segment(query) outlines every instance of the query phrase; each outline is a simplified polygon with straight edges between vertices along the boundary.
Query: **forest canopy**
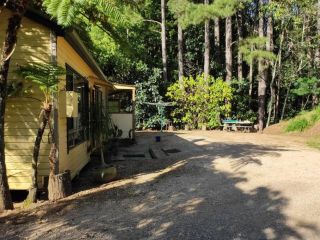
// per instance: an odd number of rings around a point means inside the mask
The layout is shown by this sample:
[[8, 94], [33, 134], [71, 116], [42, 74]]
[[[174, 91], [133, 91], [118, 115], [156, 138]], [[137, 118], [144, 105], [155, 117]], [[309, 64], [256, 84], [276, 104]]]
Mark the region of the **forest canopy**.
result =
[[[82, 37], [101, 66], [106, 75], [115, 81], [133, 84], [137, 84], [140, 97], [149, 101], [172, 101], [167, 93], [168, 87], [177, 83], [183, 84], [183, 77], [197, 78], [201, 75], [224, 79], [233, 89], [233, 97], [229, 118], [248, 120], [259, 123], [260, 130], [268, 125], [293, 116], [302, 110], [314, 108], [318, 103], [320, 85], [318, 69], [320, 62], [319, 38], [320, 30], [320, 3], [315, 0], [247, 0], [237, 1], [233, 0], [195, 1], [184, 0], [154, 1], [103, 1], [95, 0], [87, 1], [79, 0], [69, 1], [44, 0], [44, 6], [47, 12], [66, 26], [77, 24], [82, 32]], [[157, 110], [140, 102], [137, 106], [138, 118], [137, 127], [156, 127]], [[166, 110], [167, 119], [173, 121], [174, 108], [170, 108]], [[147, 89], [142, 86], [153, 86]]]

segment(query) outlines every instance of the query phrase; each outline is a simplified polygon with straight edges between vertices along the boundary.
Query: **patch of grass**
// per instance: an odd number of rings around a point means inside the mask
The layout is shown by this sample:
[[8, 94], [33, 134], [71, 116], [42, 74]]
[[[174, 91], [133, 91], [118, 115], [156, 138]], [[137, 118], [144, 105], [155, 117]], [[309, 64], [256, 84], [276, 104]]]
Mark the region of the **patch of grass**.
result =
[[307, 141], [307, 145], [311, 147], [316, 148], [320, 150], [320, 137], [316, 137], [316, 138], [311, 139]]
[[312, 112], [311, 115], [310, 119], [312, 123], [316, 123], [316, 122], [320, 121], [320, 108], [318, 108]]
[[285, 130], [287, 132], [295, 132], [299, 131], [301, 132], [308, 128], [311, 124], [311, 122], [307, 119], [304, 117], [299, 117], [295, 118], [290, 121], [289, 122]]
[[304, 111], [302, 112], [296, 117], [292, 119], [288, 122], [288, 124], [285, 129], [285, 132], [301, 132], [312, 126], [318, 122], [320, 122], [320, 107], [319, 107], [314, 110], [309, 112]]

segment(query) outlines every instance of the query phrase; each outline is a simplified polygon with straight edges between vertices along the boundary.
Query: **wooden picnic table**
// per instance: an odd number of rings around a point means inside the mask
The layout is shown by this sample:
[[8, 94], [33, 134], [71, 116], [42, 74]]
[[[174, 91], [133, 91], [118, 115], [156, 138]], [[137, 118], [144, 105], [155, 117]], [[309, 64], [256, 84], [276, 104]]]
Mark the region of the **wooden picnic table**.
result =
[[231, 120], [223, 120], [223, 130], [226, 131], [236, 131], [251, 132], [253, 128], [253, 123], [249, 121]]

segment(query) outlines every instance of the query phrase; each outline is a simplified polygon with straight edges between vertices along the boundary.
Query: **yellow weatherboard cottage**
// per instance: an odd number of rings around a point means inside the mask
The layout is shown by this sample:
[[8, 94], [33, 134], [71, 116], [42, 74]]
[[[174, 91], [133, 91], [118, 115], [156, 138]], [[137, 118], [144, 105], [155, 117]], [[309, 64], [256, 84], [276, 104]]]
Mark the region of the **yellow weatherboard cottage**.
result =
[[[15, 73], [16, 67], [30, 63], [46, 63], [54, 61], [66, 68], [66, 76], [60, 79], [55, 109], [53, 113], [53, 124], [57, 138], [58, 152], [58, 159], [57, 168], [60, 173], [70, 169], [72, 179], [90, 161], [90, 155], [97, 146], [93, 135], [95, 119], [94, 109], [106, 108], [109, 94], [122, 89], [125, 91], [130, 90], [132, 94], [132, 103], [134, 107], [134, 96], [135, 88], [131, 86], [116, 86], [108, 80], [84, 45], [77, 33], [71, 30], [65, 30], [40, 13], [29, 10], [23, 19], [21, 28], [18, 34], [18, 42], [11, 60], [8, 79], [9, 85], [26, 87], [27, 83]], [[41, 105], [42, 93], [35, 84], [31, 88], [31, 93], [26, 96], [23, 94], [10, 96], [7, 101], [5, 120], [5, 147], [6, 165], [10, 190], [28, 190], [32, 183], [32, 157], [35, 138], [39, 123], [39, 116]], [[39, 187], [43, 187], [46, 183], [49, 172], [48, 158], [50, 146], [46, 131], [40, 149], [38, 171], [38, 181]], [[1, 14], [0, 31], [0, 42], [3, 42], [6, 33], [7, 21], [11, 14], [10, 10], [3, 10]], [[129, 131], [134, 129], [134, 111], [127, 112], [129, 122], [121, 123]]]

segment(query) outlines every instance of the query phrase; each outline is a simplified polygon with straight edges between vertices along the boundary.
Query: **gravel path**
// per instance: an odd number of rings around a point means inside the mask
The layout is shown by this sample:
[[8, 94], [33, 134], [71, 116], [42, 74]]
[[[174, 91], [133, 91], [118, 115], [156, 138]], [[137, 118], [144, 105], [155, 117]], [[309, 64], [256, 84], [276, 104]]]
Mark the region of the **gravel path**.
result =
[[129, 160], [117, 162], [121, 179], [93, 189], [82, 191], [58, 203], [47, 204], [22, 212], [16, 211], [0, 216], [0, 239], [110, 239], [114, 240], [127, 239], [178, 239], [189, 240], [200, 239], [235, 240], [250, 239], [254, 240], [275, 239], [320, 239], [320, 152], [304, 146], [298, 138], [289, 140], [285, 137], [267, 135], [212, 132], [183, 132], [163, 134], [161, 143], [153, 143], [154, 133], [138, 133], [138, 144], [130, 148], [131, 151], [144, 152], [151, 148], [167, 150], [177, 149], [181, 151], [158, 159]]

